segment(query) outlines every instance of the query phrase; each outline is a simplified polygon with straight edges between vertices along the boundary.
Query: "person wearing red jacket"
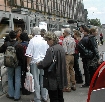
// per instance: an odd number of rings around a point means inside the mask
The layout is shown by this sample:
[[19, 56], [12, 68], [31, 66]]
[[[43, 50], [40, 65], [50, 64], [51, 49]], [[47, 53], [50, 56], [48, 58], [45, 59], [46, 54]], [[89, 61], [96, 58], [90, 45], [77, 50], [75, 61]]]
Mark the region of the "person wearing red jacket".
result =
[[103, 44], [103, 34], [102, 33], [98, 36], [100, 36], [100, 42], [102, 46]]
[[59, 43], [61, 46], [64, 38], [62, 35], [61, 35], [59, 38]]

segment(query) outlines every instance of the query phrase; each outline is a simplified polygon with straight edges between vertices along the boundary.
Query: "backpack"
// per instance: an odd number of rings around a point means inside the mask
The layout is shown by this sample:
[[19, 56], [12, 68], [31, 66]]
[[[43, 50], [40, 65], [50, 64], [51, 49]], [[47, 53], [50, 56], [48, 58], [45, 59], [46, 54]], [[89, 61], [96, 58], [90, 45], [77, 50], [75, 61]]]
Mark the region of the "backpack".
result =
[[17, 42], [13, 45], [12, 46], [10, 42], [7, 42], [7, 48], [4, 55], [4, 64], [6, 67], [15, 68], [18, 66], [18, 59], [17, 58], [15, 46], [19, 43]]

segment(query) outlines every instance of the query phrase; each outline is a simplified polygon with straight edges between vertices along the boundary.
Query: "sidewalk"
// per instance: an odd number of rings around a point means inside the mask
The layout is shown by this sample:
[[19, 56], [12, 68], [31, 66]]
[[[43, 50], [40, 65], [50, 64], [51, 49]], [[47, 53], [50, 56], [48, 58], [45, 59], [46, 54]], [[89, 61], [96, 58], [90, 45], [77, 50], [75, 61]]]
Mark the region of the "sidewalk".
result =
[[[64, 99], [65, 101], [63, 102], [86, 102], [88, 93], [88, 88], [80, 88], [81, 84], [77, 84], [76, 87], [77, 88], [76, 91], [66, 92], [64, 92]], [[21, 95], [21, 100], [17, 101], [18, 102], [30, 102], [30, 100], [34, 98], [33, 92], [31, 95]], [[0, 102], [14, 102], [14, 100], [6, 98], [5, 94], [2, 96], [0, 96]], [[49, 98], [48, 101], [49, 102], [50, 102]]]
[[[77, 88], [76, 91], [66, 92], [64, 92], [64, 98], [65, 102], [86, 102], [88, 94], [88, 88], [80, 88], [81, 84], [77, 84], [76, 87]], [[21, 100], [17, 101], [20, 102], [30, 102], [30, 100], [34, 98], [33, 92], [31, 95], [21, 95]], [[15, 101], [7, 98], [6, 98], [5, 94], [3, 95], [1, 95], [0, 98], [0, 102], [13, 102]], [[100, 46], [99, 45], [99, 49], [100, 53], [101, 51], [105, 51], [105, 45], [104, 47], [105, 43], [104, 42], [104, 45]], [[81, 61], [81, 58], [80, 61], [80, 68], [83, 74], [83, 69]], [[50, 102], [50, 100], [47, 101]], [[84, 76], [83, 77], [84, 79]]]
[[[64, 99], [65, 101], [63, 102], [86, 102], [88, 93], [88, 88], [81, 88], [79, 87], [83, 84], [77, 84], [76, 87], [76, 91], [66, 92], [64, 92]], [[34, 98], [33, 92], [31, 95], [21, 95], [21, 100], [17, 101], [20, 102], [30, 102], [30, 100]], [[5, 94], [1, 96], [0, 97], [0, 102], [13, 102], [15, 101], [7, 98], [6, 98]], [[80, 67], [83, 74], [82, 62], [81, 64], [81, 58], [80, 61]], [[50, 100], [47, 101], [50, 102]], [[83, 78], [84, 80], [84, 75]]]

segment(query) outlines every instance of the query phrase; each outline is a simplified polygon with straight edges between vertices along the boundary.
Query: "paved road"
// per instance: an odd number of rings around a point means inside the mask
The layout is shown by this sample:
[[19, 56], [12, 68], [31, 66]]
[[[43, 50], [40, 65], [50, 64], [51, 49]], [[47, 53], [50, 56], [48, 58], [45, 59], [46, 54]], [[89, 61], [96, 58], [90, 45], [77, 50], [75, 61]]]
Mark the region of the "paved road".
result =
[[[64, 96], [65, 102], [86, 102], [88, 93], [88, 88], [80, 88], [81, 84], [78, 84], [76, 85], [77, 89], [76, 91], [66, 92], [64, 92]], [[17, 102], [29, 102], [29, 100], [33, 98], [33, 94], [30, 95], [25, 96], [27, 95], [22, 95], [22, 97], [20, 101]], [[5, 95], [1, 95], [3, 96], [0, 96], [0, 102], [13, 102], [15, 101], [6, 98]], [[100, 46], [99, 47], [99, 51], [102, 52], [100, 51], [105, 51], [105, 42], [104, 45]], [[83, 74], [83, 69], [81, 59], [79, 61], [80, 63], [80, 67]], [[48, 102], [50, 102], [49, 100]], [[84, 79], [84, 76], [83, 77]]]

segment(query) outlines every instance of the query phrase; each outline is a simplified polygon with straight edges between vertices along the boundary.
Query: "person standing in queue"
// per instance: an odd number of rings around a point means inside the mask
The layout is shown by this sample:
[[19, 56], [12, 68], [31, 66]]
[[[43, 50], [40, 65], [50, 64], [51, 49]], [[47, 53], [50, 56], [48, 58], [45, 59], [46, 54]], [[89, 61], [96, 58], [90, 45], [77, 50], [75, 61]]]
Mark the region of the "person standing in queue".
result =
[[[50, 97], [50, 102], [64, 102], [63, 94], [63, 90], [66, 85], [67, 87], [67, 78], [66, 67], [65, 52], [63, 48], [58, 42], [58, 38], [55, 34], [51, 32], [47, 32], [46, 36], [45, 34], [45, 39], [50, 47], [49, 47], [43, 60], [38, 63], [37, 62], [37, 66], [40, 70], [40, 68], [44, 69], [44, 74], [43, 87], [48, 89], [49, 99]], [[48, 72], [48, 69], [51, 64], [53, 61], [53, 55], [52, 57], [53, 53], [56, 58], [56, 66], [55, 64], [53, 71], [54, 69], [53, 74]]]
[[75, 73], [73, 66], [74, 66], [74, 58], [73, 54], [75, 53], [75, 49], [76, 45], [74, 38], [71, 37], [71, 29], [70, 28], [66, 28], [64, 31], [63, 37], [64, 35], [64, 37], [62, 45], [65, 51], [66, 64], [67, 76], [68, 83], [67, 87], [62, 91], [67, 92], [71, 92], [71, 90], [75, 91], [76, 90], [76, 86]]
[[44, 59], [46, 52], [48, 48], [49, 47], [47, 43], [44, 39], [45, 38], [41, 37], [41, 31], [40, 33], [41, 29], [40, 28], [36, 26], [36, 27], [33, 28], [32, 33], [33, 31], [33, 36], [34, 36], [29, 42], [28, 47], [27, 47], [25, 55], [27, 56], [27, 69], [30, 70], [31, 74], [32, 73], [34, 80], [34, 85], [35, 89], [34, 96], [34, 100], [31, 100], [31, 102], [39, 102], [44, 101], [42, 102], [47, 102], [47, 100], [48, 92], [46, 88], [43, 88], [43, 78], [44, 70], [42, 69], [38, 69], [36, 63]]
[[79, 67], [79, 56], [78, 43], [81, 39], [79, 31], [75, 30], [74, 31], [74, 37], [76, 44], [74, 56], [74, 65], [75, 75], [76, 83], [81, 84], [79, 83], [83, 83], [83, 80], [81, 71]]

